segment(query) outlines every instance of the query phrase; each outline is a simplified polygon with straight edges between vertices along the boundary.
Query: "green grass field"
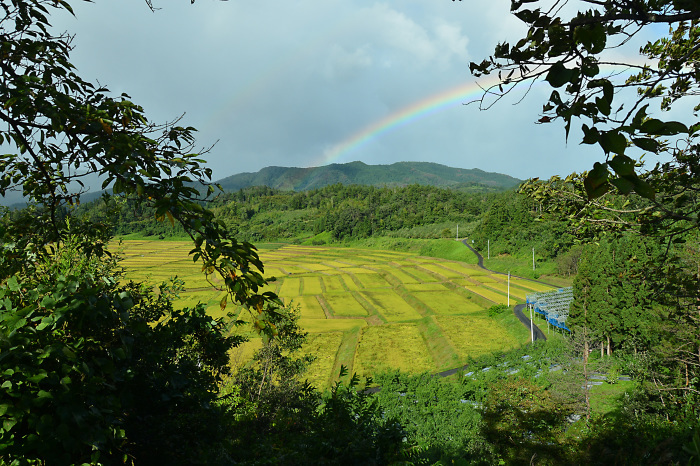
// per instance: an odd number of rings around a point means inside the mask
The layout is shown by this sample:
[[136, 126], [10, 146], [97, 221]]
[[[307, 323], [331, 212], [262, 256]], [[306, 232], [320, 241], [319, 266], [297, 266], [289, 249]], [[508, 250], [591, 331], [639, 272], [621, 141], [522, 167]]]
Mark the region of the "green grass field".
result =
[[[496, 318], [489, 318], [486, 309], [495, 303], [506, 303], [507, 278], [489, 273], [468, 262], [420, 256], [417, 252], [401, 252], [372, 249], [279, 245], [269, 248], [259, 248], [267, 279], [274, 276], [276, 280], [264, 289], [277, 292], [284, 301], [300, 307], [300, 325], [310, 334], [304, 349], [316, 357], [307, 374], [310, 381], [320, 387], [329, 387], [342, 364], [363, 376], [394, 367], [409, 372], [435, 372], [464, 364], [468, 358], [493, 351], [503, 350], [526, 342], [529, 334], [510, 312]], [[191, 306], [202, 301], [213, 316], [224, 318], [233, 310], [240, 320], [251, 321], [246, 312], [230, 305], [223, 311], [218, 304], [223, 291], [212, 288], [221, 282], [212, 276], [209, 282], [201, 273], [201, 266], [192, 262], [188, 255], [191, 245], [186, 242], [137, 240], [115, 245], [113, 250], [120, 250], [127, 279], [143, 280], [155, 285], [176, 277], [186, 280], [176, 306]], [[527, 293], [551, 288], [540, 283], [513, 278], [511, 282], [511, 305], [522, 301]], [[250, 335], [252, 340], [232, 354], [232, 363], [242, 365], [262, 343], [250, 328], [237, 327], [237, 331]], [[450, 257], [468, 258], [463, 245], [439, 240], [435, 247]], [[424, 243], [421, 250], [431, 250]]]

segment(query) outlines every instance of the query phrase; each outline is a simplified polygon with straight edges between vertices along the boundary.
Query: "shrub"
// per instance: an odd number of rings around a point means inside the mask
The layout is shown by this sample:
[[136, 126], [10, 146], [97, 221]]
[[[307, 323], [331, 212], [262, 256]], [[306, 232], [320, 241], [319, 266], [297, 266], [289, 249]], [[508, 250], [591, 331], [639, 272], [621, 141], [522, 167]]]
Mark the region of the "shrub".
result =
[[494, 317], [503, 313], [511, 309], [507, 305], [503, 304], [498, 304], [492, 306], [488, 309], [488, 313], [489, 317]]

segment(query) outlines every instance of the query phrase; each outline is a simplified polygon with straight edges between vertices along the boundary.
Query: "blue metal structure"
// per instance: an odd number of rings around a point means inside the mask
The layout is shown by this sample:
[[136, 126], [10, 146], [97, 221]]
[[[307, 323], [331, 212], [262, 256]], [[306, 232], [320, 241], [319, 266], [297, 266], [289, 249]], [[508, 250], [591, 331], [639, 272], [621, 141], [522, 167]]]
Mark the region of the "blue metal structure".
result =
[[555, 327], [570, 331], [566, 324], [566, 320], [569, 313], [569, 306], [573, 298], [573, 287], [566, 287], [551, 291], [534, 293], [526, 295], [526, 301], [528, 308], [532, 308], [535, 312], [544, 316], [547, 321]]

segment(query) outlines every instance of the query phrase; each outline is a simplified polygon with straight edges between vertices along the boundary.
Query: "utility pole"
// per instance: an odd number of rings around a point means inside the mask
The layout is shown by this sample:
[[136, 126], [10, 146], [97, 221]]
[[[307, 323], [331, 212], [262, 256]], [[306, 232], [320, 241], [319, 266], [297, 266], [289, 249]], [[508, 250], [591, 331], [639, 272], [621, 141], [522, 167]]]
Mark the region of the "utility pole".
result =
[[530, 314], [531, 326], [530, 324], [531, 330], [531, 341], [533, 345], [534, 343], [534, 332], [533, 313], [533, 309], [534, 305], [533, 303], [532, 308], [529, 303], [528, 306], [530, 309]]

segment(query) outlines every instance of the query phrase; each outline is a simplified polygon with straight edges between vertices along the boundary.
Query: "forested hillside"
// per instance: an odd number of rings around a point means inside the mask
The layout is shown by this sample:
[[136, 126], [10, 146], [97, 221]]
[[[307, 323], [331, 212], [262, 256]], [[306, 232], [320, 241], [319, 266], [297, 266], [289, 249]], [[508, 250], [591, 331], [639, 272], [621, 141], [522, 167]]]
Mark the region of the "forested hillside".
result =
[[522, 180], [498, 173], [491, 173], [476, 169], [462, 169], [429, 162], [399, 162], [389, 165], [369, 165], [358, 161], [344, 164], [334, 164], [318, 167], [301, 168], [285, 167], [267, 167], [255, 173], [243, 173], [230, 176], [217, 181], [225, 191], [232, 191], [255, 186], [266, 186], [277, 189], [298, 191], [318, 189], [332, 184], [382, 186], [394, 187], [415, 184], [443, 187], [459, 188], [478, 191], [489, 188], [494, 189], [506, 189], [516, 187]]
[[[317, 190], [324, 187], [337, 184], [382, 187], [403, 187], [411, 185], [446, 187], [465, 192], [495, 192], [514, 188], [523, 181], [504, 174], [488, 172], [478, 169], [462, 169], [429, 162], [399, 162], [389, 165], [368, 165], [361, 162], [351, 162], [344, 164], [332, 164], [324, 166], [304, 168], [286, 167], [266, 167], [255, 173], [240, 173], [217, 180], [216, 183], [227, 193], [258, 187], [269, 187], [276, 191], [300, 191]], [[20, 208], [24, 206], [19, 192], [10, 192], [6, 198], [0, 198], [0, 204]], [[105, 192], [112, 193], [109, 189], [105, 191], [92, 191], [81, 194], [81, 202], [90, 202], [96, 200]], [[93, 183], [100, 184], [96, 177]]]

